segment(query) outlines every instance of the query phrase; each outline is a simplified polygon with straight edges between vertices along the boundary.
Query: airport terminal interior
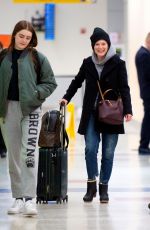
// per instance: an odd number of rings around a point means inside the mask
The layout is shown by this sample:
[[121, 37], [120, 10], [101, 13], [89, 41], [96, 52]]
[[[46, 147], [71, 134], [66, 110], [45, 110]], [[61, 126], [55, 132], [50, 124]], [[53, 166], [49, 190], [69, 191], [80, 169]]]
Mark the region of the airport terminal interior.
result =
[[[115, 153], [112, 175], [109, 184], [109, 204], [101, 204], [99, 201], [99, 194], [94, 198], [92, 202], [86, 203], [82, 201], [86, 191], [87, 179], [84, 150], [85, 149], [84, 138], [76, 132], [78, 127], [81, 112], [84, 86], [80, 89], [72, 101], [75, 107], [74, 114], [75, 127], [72, 128], [76, 135], [70, 138], [68, 150], [68, 202], [57, 203], [50, 201], [46, 204], [37, 204], [38, 215], [34, 217], [27, 217], [21, 214], [13, 215], [8, 215], [7, 211], [14, 201], [12, 197], [8, 168], [8, 152], [6, 158], [0, 158], [0, 230], [122, 230], [150, 230], [150, 209], [147, 207], [150, 202], [150, 155], [139, 155], [138, 151], [143, 110], [142, 102], [139, 95], [139, 90], [135, 68], [134, 59], [137, 49], [143, 44], [146, 34], [150, 29], [150, 20], [149, 16], [150, 0], [87, 0], [83, 1], [77, 0], [69, 0], [72, 2], [80, 2], [80, 4], [56, 4], [54, 30], [55, 36], [52, 40], [46, 39], [43, 31], [37, 31], [38, 41], [38, 45], [37, 49], [46, 55], [52, 66], [58, 86], [56, 90], [43, 106], [44, 111], [51, 109], [59, 109], [59, 101], [67, 88], [70, 82], [77, 73], [84, 58], [90, 56], [92, 51], [91, 47], [90, 38], [94, 28], [98, 26], [107, 30], [110, 35], [112, 44], [120, 53], [121, 58], [125, 60], [129, 77], [129, 82], [133, 108], [133, 120], [125, 124], [126, 135], [120, 135], [117, 147]], [[45, 8], [44, 4], [33, 4], [33, 2], [50, 2], [47, 0], [31, 0], [32, 4], [27, 4], [27, 0], [0, 0], [0, 39], [9, 38], [14, 26], [21, 19], [30, 20], [37, 11], [42, 15]], [[98, 160], [100, 169], [101, 153], [101, 144], [99, 149]], [[66, 120], [66, 127], [71, 115], [67, 113]]]

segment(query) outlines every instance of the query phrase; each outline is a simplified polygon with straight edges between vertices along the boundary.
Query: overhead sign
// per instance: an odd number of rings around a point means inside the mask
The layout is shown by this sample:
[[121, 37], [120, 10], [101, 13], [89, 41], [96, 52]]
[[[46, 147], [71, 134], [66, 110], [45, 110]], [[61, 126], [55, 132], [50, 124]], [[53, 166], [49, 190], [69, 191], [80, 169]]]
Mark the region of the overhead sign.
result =
[[13, 0], [14, 3], [44, 3], [42, 4], [51, 3], [56, 3], [54, 4], [61, 3], [69, 3], [67, 4], [72, 3], [94, 3], [97, 1], [95, 0]]
[[45, 39], [48, 40], [54, 40], [55, 38], [55, 4], [46, 4], [45, 7]]

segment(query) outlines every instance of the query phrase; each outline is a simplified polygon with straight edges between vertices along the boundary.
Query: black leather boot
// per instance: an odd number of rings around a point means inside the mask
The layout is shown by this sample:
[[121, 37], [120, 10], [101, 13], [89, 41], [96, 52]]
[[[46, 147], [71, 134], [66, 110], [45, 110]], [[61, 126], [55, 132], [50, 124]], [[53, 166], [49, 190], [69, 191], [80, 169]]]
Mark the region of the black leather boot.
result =
[[83, 198], [84, 202], [91, 202], [93, 199], [93, 197], [96, 197], [97, 188], [96, 184], [96, 180], [92, 181], [87, 181], [87, 191], [84, 197]]
[[108, 203], [109, 199], [108, 192], [108, 185], [106, 184], [99, 184], [99, 191], [100, 199], [100, 203]]

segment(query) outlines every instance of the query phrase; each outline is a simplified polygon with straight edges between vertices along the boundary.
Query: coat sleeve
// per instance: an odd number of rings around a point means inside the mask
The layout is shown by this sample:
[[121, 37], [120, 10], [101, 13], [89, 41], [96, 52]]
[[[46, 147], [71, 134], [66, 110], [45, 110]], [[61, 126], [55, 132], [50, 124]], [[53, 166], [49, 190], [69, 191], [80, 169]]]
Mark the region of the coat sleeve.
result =
[[144, 79], [147, 84], [149, 84], [150, 82], [150, 54], [146, 52], [144, 53], [138, 58], [137, 63], [137, 68], [141, 76], [142, 81]]
[[136, 68], [140, 91], [140, 95], [142, 99], [149, 99], [150, 97], [150, 92], [149, 94], [150, 88], [150, 52], [144, 48], [142, 46], [139, 51], [137, 53], [135, 59]]
[[65, 99], [69, 102], [75, 94], [77, 92], [78, 88], [80, 88], [81, 87], [83, 82], [85, 79], [85, 67], [84, 60], [83, 62], [78, 73], [75, 77], [71, 82], [67, 90], [66, 89], [66, 94], [62, 97]]
[[126, 66], [124, 61], [122, 61], [120, 62], [119, 75], [119, 89], [123, 103], [124, 111], [124, 115], [128, 114], [132, 114], [132, 109], [131, 100], [130, 89], [128, 83], [128, 78], [127, 73]]
[[39, 83], [37, 86], [37, 87], [39, 99], [44, 99], [51, 95], [53, 91], [54, 91], [57, 86], [57, 85], [54, 75], [53, 71], [50, 64], [48, 60], [44, 55], [42, 58], [42, 61], [40, 57], [41, 67], [40, 85]]

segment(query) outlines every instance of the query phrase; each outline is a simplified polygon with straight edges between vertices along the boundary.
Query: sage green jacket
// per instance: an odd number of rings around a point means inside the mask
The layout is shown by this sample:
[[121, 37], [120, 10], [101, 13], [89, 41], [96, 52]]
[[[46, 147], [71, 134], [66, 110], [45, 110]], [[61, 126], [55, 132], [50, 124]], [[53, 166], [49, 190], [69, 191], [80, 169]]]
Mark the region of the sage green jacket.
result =
[[[37, 108], [40, 107], [47, 97], [50, 96], [57, 86], [52, 69], [48, 60], [42, 53], [38, 52], [39, 60], [40, 58], [41, 68], [41, 72], [40, 81], [38, 85], [37, 82], [37, 74], [35, 70], [33, 61], [31, 55], [28, 50], [24, 50], [18, 60], [18, 79], [19, 95], [19, 99], [21, 107], [22, 112], [24, 116], [28, 115], [29, 113], [33, 111]], [[12, 53], [10, 52], [9, 51], [2, 61], [0, 65], [0, 117], [5, 117], [7, 110], [7, 100], [8, 90], [12, 74]]]

